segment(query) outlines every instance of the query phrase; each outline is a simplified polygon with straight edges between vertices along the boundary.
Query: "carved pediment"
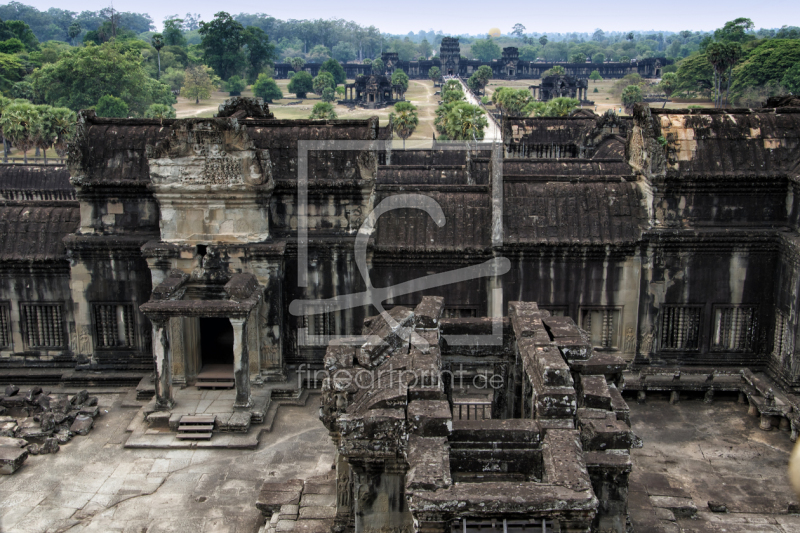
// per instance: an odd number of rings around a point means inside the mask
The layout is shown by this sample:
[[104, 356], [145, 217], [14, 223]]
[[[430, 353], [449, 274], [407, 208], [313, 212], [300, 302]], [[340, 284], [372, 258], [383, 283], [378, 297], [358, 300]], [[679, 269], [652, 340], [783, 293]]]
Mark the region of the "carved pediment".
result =
[[272, 185], [272, 165], [268, 150], [261, 150], [256, 147], [244, 128], [239, 125], [237, 119], [196, 119], [177, 123], [168, 137], [154, 146], [148, 145], [147, 150], [151, 179], [156, 187], [163, 186], [239, 188]]

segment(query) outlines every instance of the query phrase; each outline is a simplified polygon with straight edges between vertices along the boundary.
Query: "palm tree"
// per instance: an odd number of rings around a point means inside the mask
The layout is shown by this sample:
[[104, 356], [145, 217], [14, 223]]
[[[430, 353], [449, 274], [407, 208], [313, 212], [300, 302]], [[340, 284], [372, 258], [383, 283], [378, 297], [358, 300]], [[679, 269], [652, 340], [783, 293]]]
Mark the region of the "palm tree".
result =
[[162, 34], [157, 33], [152, 36], [151, 41], [152, 46], [156, 49], [157, 53], [158, 61], [158, 79], [160, 79], [160, 51], [165, 45], [164, 39]]
[[[3, 147], [3, 161], [4, 163], [8, 161], [8, 153], [9, 149], [8, 142], [4, 134], [2, 137]], [[10, 104], [11, 100], [0, 95], [0, 117], [2, 117], [3, 112], [6, 106]], [[0, 135], [2, 135], [2, 126], [0, 126]]]
[[727, 64], [726, 65], [727, 56], [726, 45], [723, 43], [711, 43], [706, 50], [707, 59], [714, 69], [714, 85], [715, 95], [714, 104], [715, 108], [721, 107], [721, 81], [723, 72], [726, 70]]
[[52, 112], [53, 108], [47, 105], [40, 105], [35, 108], [39, 118], [31, 126], [31, 139], [34, 146], [42, 151], [45, 165], [47, 165], [47, 159], [46, 150], [54, 144], [58, 135], [56, 131], [55, 118]]
[[305, 64], [305, 60], [301, 57], [292, 57], [289, 62], [295, 72], [297, 72], [303, 68]]
[[70, 109], [61, 107], [51, 108], [50, 113], [54, 131], [56, 135], [53, 145], [59, 157], [63, 158], [66, 154], [67, 143], [72, 140], [76, 127], [76, 114]]
[[25, 100], [16, 100], [6, 106], [0, 119], [0, 126], [6, 139], [8, 139], [12, 145], [23, 151], [25, 164], [27, 164], [27, 151], [31, 149], [34, 145], [33, 136], [33, 129], [39, 118], [38, 113], [34, 105]]
[[75, 38], [81, 33], [82, 29], [80, 23], [74, 21], [68, 28], [68, 35], [70, 39], [73, 46], [75, 45]]
[[419, 123], [417, 110], [415, 106], [409, 102], [398, 102], [394, 107], [396, 113], [390, 113], [390, 121], [394, 130], [403, 141], [403, 150], [405, 150], [405, 141], [413, 134]]

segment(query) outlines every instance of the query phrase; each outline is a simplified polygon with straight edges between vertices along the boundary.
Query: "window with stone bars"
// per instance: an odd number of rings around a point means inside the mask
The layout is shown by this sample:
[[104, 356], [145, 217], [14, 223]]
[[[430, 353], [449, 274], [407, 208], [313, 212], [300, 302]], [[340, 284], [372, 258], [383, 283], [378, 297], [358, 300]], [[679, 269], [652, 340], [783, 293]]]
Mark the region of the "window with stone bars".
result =
[[64, 348], [66, 341], [64, 333], [63, 310], [63, 304], [21, 304], [23, 326], [26, 344], [30, 348]]
[[581, 309], [581, 328], [589, 333], [592, 344], [595, 348], [614, 350], [619, 348], [619, 329], [621, 313], [621, 309], [614, 307], [605, 307], [603, 308], [587, 308]]
[[711, 349], [721, 351], [739, 351], [750, 352], [754, 351], [757, 337], [757, 306], [716, 306], [714, 313], [714, 332]]
[[11, 336], [9, 314], [9, 308], [7, 303], [0, 303], [0, 348], [11, 347]]
[[697, 305], [691, 306], [666, 305], [661, 308], [659, 339], [659, 350], [699, 351], [702, 311], [702, 306]]
[[780, 310], [776, 310], [775, 317], [775, 326], [773, 340], [773, 355], [779, 358], [790, 355], [793, 350], [793, 347], [787, 314]]
[[311, 315], [304, 315], [302, 318], [302, 326], [305, 330], [301, 330], [300, 341], [300, 345], [309, 346], [326, 346], [329, 340], [329, 336], [333, 334], [333, 330], [335, 327], [335, 319], [333, 313], [327, 312]]
[[100, 303], [94, 303], [93, 308], [94, 329], [95, 337], [95, 346], [98, 349], [136, 348], [134, 308], [132, 304]]

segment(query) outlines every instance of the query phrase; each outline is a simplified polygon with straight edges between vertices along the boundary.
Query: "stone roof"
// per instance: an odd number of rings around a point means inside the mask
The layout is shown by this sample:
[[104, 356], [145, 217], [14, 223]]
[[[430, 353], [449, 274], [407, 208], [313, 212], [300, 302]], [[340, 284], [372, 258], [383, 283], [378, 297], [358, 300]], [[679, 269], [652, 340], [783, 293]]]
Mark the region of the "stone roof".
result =
[[[373, 245], [375, 249], [385, 251], [399, 250], [420, 252], [453, 251], [466, 252], [486, 249], [491, 243], [491, 209], [490, 198], [487, 193], [471, 192], [443, 191], [439, 190], [422, 193], [436, 201], [441, 207], [445, 215], [445, 224], [441, 227], [424, 211], [417, 209], [396, 209], [383, 214], [378, 220], [375, 231]], [[384, 194], [380, 194], [376, 204], [383, 199]]]
[[752, 112], [748, 110], [650, 110], [661, 129], [662, 134], [668, 142], [668, 153], [667, 168], [683, 176], [698, 175], [745, 176], [763, 174], [784, 174], [792, 171], [800, 156], [800, 113], [794, 113], [791, 107], [785, 112], [779, 110], [768, 112]]
[[636, 183], [608, 183], [516, 182], [504, 184], [504, 240], [505, 244], [539, 243], [560, 244], [620, 244], [633, 243], [639, 239], [646, 217]]
[[65, 247], [62, 241], [65, 236], [75, 232], [79, 226], [80, 218], [79, 208], [71, 207], [4, 206], [0, 206], [0, 261], [13, 261], [36, 262], [60, 260], [66, 258]]
[[10, 202], [14, 203], [25, 202], [75, 201], [75, 189], [70, 183], [68, 170], [64, 166], [46, 165], [30, 165], [4, 164], [0, 167], [0, 202]]

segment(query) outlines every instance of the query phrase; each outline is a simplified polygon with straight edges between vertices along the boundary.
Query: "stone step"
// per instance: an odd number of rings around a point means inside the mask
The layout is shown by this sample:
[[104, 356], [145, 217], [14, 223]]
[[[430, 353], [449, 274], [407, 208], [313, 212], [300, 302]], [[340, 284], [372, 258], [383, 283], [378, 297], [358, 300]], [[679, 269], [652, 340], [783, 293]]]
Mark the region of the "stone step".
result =
[[176, 436], [177, 439], [183, 440], [187, 440], [191, 439], [196, 440], [209, 440], [212, 436], [212, 432], [206, 432], [204, 433], [178, 433]]
[[202, 424], [184, 425], [180, 425], [177, 430], [180, 432], [195, 431], [213, 431], [214, 427], [213, 423], [209, 424]]
[[179, 424], [212, 424], [215, 422], [216, 416], [212, 415], [185, 415], [181, 417]]

